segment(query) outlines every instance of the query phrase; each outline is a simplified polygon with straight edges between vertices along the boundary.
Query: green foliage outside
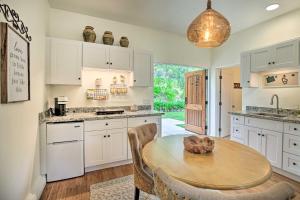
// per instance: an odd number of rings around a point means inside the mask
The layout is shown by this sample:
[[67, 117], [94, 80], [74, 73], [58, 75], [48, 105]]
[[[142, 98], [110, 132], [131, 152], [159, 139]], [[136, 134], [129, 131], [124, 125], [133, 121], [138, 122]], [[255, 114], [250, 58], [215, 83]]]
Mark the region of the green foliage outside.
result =
[[185, 99], [185, 79], [184, 75], [185, 73], [197, 70], [201, 70], [201, 68], [191, 67], [169, 64], [155, 64], [154, 67], [154, 109], [158, 111], [171, 112], [175, 111], [179, 112], [184, 110], [185, 106], [184, 97]]

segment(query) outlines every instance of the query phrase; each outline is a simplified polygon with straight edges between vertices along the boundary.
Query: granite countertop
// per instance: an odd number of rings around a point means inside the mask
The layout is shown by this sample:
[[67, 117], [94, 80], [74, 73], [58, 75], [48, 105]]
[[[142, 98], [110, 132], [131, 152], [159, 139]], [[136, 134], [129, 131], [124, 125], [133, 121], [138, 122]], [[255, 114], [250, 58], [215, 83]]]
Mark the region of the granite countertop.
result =
[[283, 122], [294, 123], [300, 124], [300, 116], [294, 115], [288, 115], [285, 117], [267, 116], [263, 115], [259, 115], [260, 112], [256, 112], [251, 110], [242, 110], [244, 111], [239, 111], [229, 112], [229, 114], [233, 115], [237, 115], [242, 116], [255, 118], [264, 119], [270, 120]]
[[40, 122], [43, 123], [53, 123], [62, 122], [81, 121], [87, 121], [96, 120], [111, 119], [130, 118], [138, 117], [151, 116], [160, 116], [164, 114], [164, 113], [151, 110], [143, 110], [134, 112], [126, 111], [122, 114], [102, 115], [96, 115], [95, 112], [79, 113], [69, 113], [65, 116], [55, 116], [42, 118]]

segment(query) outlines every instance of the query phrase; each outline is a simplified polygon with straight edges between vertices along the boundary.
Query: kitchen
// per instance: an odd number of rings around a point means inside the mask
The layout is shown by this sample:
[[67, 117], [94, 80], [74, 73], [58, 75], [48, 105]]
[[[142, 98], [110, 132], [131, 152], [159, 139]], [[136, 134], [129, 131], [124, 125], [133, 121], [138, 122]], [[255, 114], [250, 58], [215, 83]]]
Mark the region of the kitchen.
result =
[[[266, 18], [262, 21], [258, 21], [233, 33], [227, 42], [223, 46], [212, 49], [196, 48], [188, 42], [185, 36], [139, 25], [117, 20], [76, 11], [71, 8], [70, 4], [61, 4], [53, 2], [31, 0], [27, 3], [18, 1], [14, 2], [4, 1], [12, 8], [16, 10], [29, 28], [29, 32], [32, 36], [30, 61], [31, 65], [31, 100], [20, 103], [0, 104], [0, 127], [1, 143], [1, 171], [0, 196], [6, 199], [39, 199], [46, 184], [47, 159], [51, 159], [46, 150], [49, 145], [63, 141], [55, 138], [47, 138], [47, 129], [59, 129], [62, 133], [69, 128], [77, 130], [76, 138], [68, 138], [67, 141], [77, 141], [80, 151], [74, 161], [81, 163], [79, 168], [75, 169], [72, 163], [72, 170], [66, 164], [51, 162], [53, 166], [64, 165], [69, 173], [60, 174], [59, 179], [76, 176], [70, 173], [76, 171], [75, 175], [82, 175], [84, 171], [92, 173], [103, 168], [105, 174], [110, 167], [131, 163], [127, 134], [128, 129], [142, 124], [154, 122], [161, 129], [161, 113], [153, 112], [151, 108], [153, 98], [151, 70], [152, 64], [156, 62], [167, 63], [175, 63], [208, 68], [210, 76], [208, 98], [210, 103], [208, 114], [208, 133], [212, 136], [217, 133], [217, 126], [214, 122], [216, 115], [216, 96], [214, 75], [218, 66], [242, 66], [240, 59], [240, 53], [267, 47], [298, 38], [300, 34], [299, 24], [299, 9], [294, 10], [290, 8]], [[261, 82], [259, 87], [253, 88], [243, 88], [243, 111], [247, 106], [258, 107], [275, 107], [270, 105], [270, 101], [273, 94], [277, 94], [279, 98], [279, 107], [283, 109], [299, 109], [299, 87], [277, 88], [264, 88]], [[298, 133], [286, 126], [292, 121], [275, 120], [275, 125], [255, 120], [255, 125], [248, 125], [247, 116], [240, 118], [243, 124], [236, 124], [263, 132], [271, 127], [283, 137], [296, 138]], [[63, 117], [46, 117], [47, 109], [55, 107], [54, 97], [68, 97], [66, 107], [70, 114]], [[124, 77], [127, 91], [126, 95], [110, 95], [115, 76], [119, 85], [123, 76]], [[82, 33], [87, 25], [93, 26], [97, 36], [95, 44], [90, 44], [83, 41]], [[89, 99], [87, 93], [98, 89], [105, 89], [109, 96], [105, 101], [93, 100]], [[115, 65], [121, 58], [111, 57], [112, 64], [99, 55], [110, 50], [115, 55], [124, 57], [128, 64]], [[104, 47], [102, 36], [107, 29], [112, 32], [115, 39], [114, 46]], [[95, 112], [105, 109], [119, 109], [124, 110], [123, 114], [106, 115], [95, 116]], [[141, 56], [147, 61], [144, 68], [136, 68], [134, 63], [139, 61], [135, 55]], [[119, 47], [119, 41], [122, 36], [127, 36], [129, 40], [129, 48]], [[64, 68], [67, 62], [84, 69], [79, 72]], [[286, 149], [282, 142], [281, 154], [295, 155], [295, 150]], [[51, 125], [62, 125], [61, 120], [71, 122], [69, 127], [57, 128]], [[50, 56], [54, 51], [58, 58], [64, 58], [55, 68], [55, 58]], [[134, 86], [134, 77], [143, 79], [139, 83], [144, 85]], [[99, 148], [95, 149], [88, 147], [97, 146], [101, 143], [106, 146], [103, 150]], [[118, 148], [114, 149], [108, 141], [113, 139], [116, 143]], [[295, 176], [295, 172], [289, 172], [287, 176], [299, 181]], [[94, 66], [87, 66], [99, 61], [103, 64]], [[299, 8], [297, 3], [290, 2], [292, 7]], [[79, 54], [73, 60], [71, 52]], [[70, 155], [78, 151], [70, 148]], [[62, 152], [57, 154], [53, 157], [63, 156]], [[120, 172], [112, 172], [114, 177]], [[85, 50], [92, 52], [85, 55]], [[86, 55], [94, 58], [85, 59]], [[286, 4], [281, 0], [284, 9]], [[243, 18], [253, 18], [249, 15]], [[77, 51], [69, 50], [75, 47]], [[48, 183], [51, 188], [54, 183]], [[241, 116], [236, 112], [234, 116]], [[79, 64], [87, 61], [85, 65]], [[125, 67], [121, 71], [119, 67]], [[134, 71], [143, 69], [146, 71]], [[262, 6], [264, 11], [265, 2]], [[82, 62], [78, 60], [81, 56]]]

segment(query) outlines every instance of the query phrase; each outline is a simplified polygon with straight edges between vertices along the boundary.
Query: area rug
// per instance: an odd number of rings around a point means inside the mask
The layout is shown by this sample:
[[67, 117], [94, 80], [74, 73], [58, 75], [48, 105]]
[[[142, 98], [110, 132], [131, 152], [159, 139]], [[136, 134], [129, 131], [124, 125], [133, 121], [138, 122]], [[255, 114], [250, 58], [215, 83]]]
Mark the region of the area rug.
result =
[[[133, 200], [134, 198], [134, 189], [135, 189], [132, 175], [124, 177], [115, 179], [108, 181], [95, 184], [91, 185], [90, 188], [90, 200]], [[140, 200], [158, 200], [160, 199], [152, 195], [150, 195], [141, 191], [140, 194]]]

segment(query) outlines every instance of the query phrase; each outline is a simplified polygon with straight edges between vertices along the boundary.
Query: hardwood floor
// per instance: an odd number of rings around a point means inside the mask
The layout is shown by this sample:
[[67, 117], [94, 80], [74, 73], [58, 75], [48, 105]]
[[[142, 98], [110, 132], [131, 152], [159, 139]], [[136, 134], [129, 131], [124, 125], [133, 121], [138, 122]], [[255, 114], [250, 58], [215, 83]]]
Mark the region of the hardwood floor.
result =
[[[53, 200], [57, 199], [72, 200], [88, 200], [90, 196], [90, 185], [101, 182], [125, 176], [132, 174], [132, 165], [126, 165], [118, 167], [110, 168], [87, 173], [84, 176], [72, 179], [50, 183], [47, 184], [45, 188], [41, 197], [42, 200]], [[270, 180], [260, 186], [245, 190], [230, 191], [226, 191], [226, 193], [235, 194], [249, 192], [254, 192], [263, 191], [278, 182], [284, 181], [288, 182], [293, 186], [297, 193], [296, 200], [300, 200], [300, 183], [291, 180], [278, 174], [274, 173]]]

